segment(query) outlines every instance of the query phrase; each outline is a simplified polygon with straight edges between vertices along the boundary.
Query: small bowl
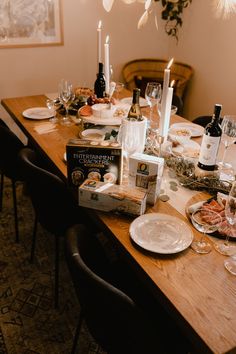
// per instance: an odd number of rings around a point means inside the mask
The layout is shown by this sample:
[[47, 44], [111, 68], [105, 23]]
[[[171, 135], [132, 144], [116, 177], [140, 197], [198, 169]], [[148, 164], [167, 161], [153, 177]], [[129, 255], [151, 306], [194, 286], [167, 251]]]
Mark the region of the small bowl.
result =
[[178, 107], [174, 105], [172, 105], [171, 108], [171, 116], [176, 114], [178, 110]]
[[87, 140], [96, 141], [103, 141], [105, 137], [105, 132], [101, 130], [97, 129], [86, 129], [81, 132], [81, 137]]
[[113, 105], [100, 103], [98, 104], [94, 104], [92, 107], [93, 116], [99, 118], [107, 119], [112, 118], [114, 114], [116, 109], [115, 105]]
[[168, 134], [170, 138], [173, 142], [176, 142], [180, 144], [183, 144], [190, 140], [191, 136], [191, 130], [186, 128], [170, 128]]

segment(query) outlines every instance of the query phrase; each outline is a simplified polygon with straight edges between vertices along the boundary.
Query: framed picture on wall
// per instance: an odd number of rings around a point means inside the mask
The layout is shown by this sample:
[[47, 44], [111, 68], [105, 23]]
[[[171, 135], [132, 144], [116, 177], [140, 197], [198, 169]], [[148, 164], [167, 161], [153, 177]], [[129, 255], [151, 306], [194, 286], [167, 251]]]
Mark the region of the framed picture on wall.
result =
[[63, 44], [62, 13], [61, 4], [61, 0], [0, 0], [0, 48], [15, 47], [27, 47], [38, 46], [59, 45]]

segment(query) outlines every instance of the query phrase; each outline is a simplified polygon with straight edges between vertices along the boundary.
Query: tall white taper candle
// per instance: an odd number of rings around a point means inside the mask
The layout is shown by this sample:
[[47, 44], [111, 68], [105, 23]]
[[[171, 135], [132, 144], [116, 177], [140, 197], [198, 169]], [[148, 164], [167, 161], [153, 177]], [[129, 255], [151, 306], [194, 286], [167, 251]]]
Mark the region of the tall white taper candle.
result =
[[169, 86], [170, 74], [170, 68], [172, 64], [174, 59], [172, 58], [169, 62], [166, 69], [164, 71], [164, 76], [162, 93], [161, 104], [160, 124], [159, 128], [161, 137], [162, 136], [164, 136], [163, 131], [164, 133], [164, 122], [166, 115], [166, 107], [167, 95]]
[[104, 45], [105, 56], [104, 67], [104, 72], [106, 83], [106, 94], [109, 94], [110, 80], [110, 67], [109, 50], [109, 36], [107, 36], [106, 39], [106, 41]]
[[102, 53], [101, 40], [102, 28], [102, 24], [101, 19], [98, 24], [97, 31], [97, 53], [98, 67], [100, 62], [101, 64], [102, 60]]

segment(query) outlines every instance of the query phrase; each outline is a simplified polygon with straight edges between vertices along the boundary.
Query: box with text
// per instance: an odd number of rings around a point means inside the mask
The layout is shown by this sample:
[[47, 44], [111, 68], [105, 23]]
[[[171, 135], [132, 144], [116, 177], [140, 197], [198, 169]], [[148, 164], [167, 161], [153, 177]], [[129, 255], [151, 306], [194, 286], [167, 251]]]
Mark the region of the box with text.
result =
[[147, 203], [153, 205], [154, 205], [157, 199], [160, 192], [161, 182], [162, 177], [163, 173], [164, 163], [164, 159], [154, 156], [138, 153], [136, 153], [130, 156], [129, 163], [129, 185], [132, 187], [136, 187], [146, 191], [147, 193]]
[[69, 185], [78, 188], [78, 186], [82, 184], [85, 179], [89, 178], [94, 180], [120, 184], [122, 179], [122, 148], [118, 143], [110, 141], [95, 142], [82, 139], [73, 139], [68, 142], [66, 147], [67, 161], [67, 169]]
[[118, 212], [131, 215], [140, 215], [144, 214], [146, 207], [146, 193], [138, 189], [129, 187], [126, 185], [117, 185], [109, 183], [101, 182], [88, 179], [79, 187], [79, 206], [86, 207], [99, 210], [111, 212]]

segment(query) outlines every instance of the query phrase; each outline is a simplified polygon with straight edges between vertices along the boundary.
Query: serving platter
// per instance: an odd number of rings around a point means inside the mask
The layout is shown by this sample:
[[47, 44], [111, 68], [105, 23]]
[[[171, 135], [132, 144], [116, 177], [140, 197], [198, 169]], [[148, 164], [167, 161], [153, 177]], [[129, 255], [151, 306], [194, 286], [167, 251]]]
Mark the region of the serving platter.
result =
[[108, 118], [103, 118], [95, 117], [94, 115], [86, 116], [81, 116], [82, 120], [83, 118], [84, 123], [91, 123], [97, 125], [112, 125], [117, 126], [121, 125], [122, 119], [122, 118], [127, 116], [130, 107], [129, 105], [124, 103], [119, 103], [121, 104], [116, 105], [116, 109], [112, 117]]
[[[211, 195], [205, 192], [199, 192], [194, 196], [186, 203], [185, 212], [185, 213], [191, 223], [191, 214], [196, 210], [202, 206], [203, 204], [208, 203], [213, 199], [217, 200], [216, 199], [216, 197], [214, 197]], [[224, 234], [218, 231], [214, 231], [216, 232], [211, 233], [211, 236], [218, 237], [216, 238], [224, 239], [226, 238], [226, 234]], [[231, 236], [228, 238], [232, 241], [236, 241], [236, 235], [235, 236]]]
[[[126, 97], [120, 100], [122, 101], [120, 102], [130, 105], [132, 104], [132, 99], [134, 98], [130, 97]], [[139, 101], [140, 107], [144, 107], [148, 106], [148, 104], [147, 100], [141, 97], [140, 97]]]
[[122, 117], [116, 117], [114, 116], [110, 118], [101, 118], [95, 117], [92, 115], [90, 116], [83, 116], [82, 118], [84, 123], [91, 123], [97, 125], [121, 125], [122, 119]]

